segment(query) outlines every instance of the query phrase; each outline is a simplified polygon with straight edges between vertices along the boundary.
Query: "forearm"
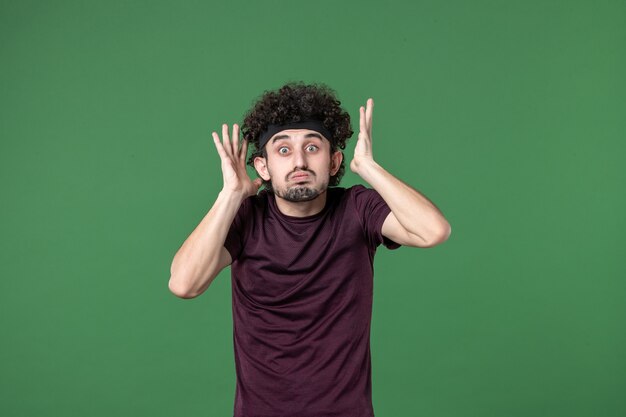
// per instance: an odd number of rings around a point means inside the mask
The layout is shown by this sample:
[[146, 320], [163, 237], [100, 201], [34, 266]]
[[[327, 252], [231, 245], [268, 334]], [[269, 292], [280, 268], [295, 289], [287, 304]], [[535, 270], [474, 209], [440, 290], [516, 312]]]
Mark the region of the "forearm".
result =
[[220, 265], [220, 254], [230, 227], [237, 212], [244, 198], [238, 194], [221, 191], [211, 209], [185, 241], [176, 254], [171, 265], [171, 276], [169, 284], [170, 289], [178, 294], [196, 294], [201, 288], [206, 288], [225, 265]]
[[374, 161], [370, 160], [358, 163], [358, 174], [374, 188], [386, 202], [401, 225], [410, 233], [418, 236], [425, 241], [439, 240], [442, 235], [449, 235], [450, 225], [437, 207], [427, 198], [412, 187], [395, 177]]

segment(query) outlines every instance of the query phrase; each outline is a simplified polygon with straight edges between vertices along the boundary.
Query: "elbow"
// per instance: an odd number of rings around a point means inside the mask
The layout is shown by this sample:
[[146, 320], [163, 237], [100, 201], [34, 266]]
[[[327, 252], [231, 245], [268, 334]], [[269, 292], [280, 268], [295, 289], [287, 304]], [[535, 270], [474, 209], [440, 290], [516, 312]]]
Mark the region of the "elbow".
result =
[[168, 285], [169, 291], [176, 296], [183, 299], [191, 299], [197, 297], [199, 294], [186, 287], [181, 285], [173, 276], [171, 276]]
[[447, 241], [451, 234], [451, 227], [449, 223], [447, 221], [445, 224], [438, 240], [438, 244], [445, 243], [443, 242]]
[[445, 242], [448, 239], [451, 234], [451, 225], [447, 222], [446, 222], [443, 228], [443, 231], [441, 235], [441, 243]]
[[446, 222], [444, 226], [442, 226], [441, 230], [437, 235], [436, 237], [430, 240], [428, 244], [424, 246], [430, 248], [441, 244], [448, 240], [448, 239], [451, 234], [451, 228], [450, 224]]

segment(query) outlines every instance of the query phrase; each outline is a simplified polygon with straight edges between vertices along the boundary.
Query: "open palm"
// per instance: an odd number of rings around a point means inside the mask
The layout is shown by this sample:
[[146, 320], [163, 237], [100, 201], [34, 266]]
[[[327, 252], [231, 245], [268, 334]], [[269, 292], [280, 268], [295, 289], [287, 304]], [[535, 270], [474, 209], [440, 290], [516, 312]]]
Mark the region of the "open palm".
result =
[[358, 174], [359, 172], [359, 166], [362, 162], [373, 161], [372, 140], [372, 126], [373, 98], [368, 98], [365, 109], [362, 105], [360, 108], [360, 129], [357, 143], [355, 147], [353, 160], [351, 162], [350, 167], [352, 171]]
[[216, 132], [212, 132], [212, 134], [216, 148], [221, 159], [221, 166], [224, 184], [223, 189], [232, 192], [240, 193], [245, 197], [256, 194], [262, 183], [260, 177], [252, 181], [246, 171], [246, 162], [248, 141], [244, 140], [241, 147], [239, 145], [239, 125], [233, 124], [232, 139], [229, 135], [228, 124], [222, 124], [222, 142]]

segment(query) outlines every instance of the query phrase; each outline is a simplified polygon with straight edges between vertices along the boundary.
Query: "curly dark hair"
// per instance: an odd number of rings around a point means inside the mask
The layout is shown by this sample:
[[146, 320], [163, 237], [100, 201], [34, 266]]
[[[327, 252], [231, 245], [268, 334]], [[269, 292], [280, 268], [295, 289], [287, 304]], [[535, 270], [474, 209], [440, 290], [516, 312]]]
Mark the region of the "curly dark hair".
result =
[[[265, 91], [245, 116], [241, 128], [244, 139], [254, 146], [254, 150], [246, 163], [254, 168], [254, 159], [259, 156], [267, 158], [266, 148], [259, 149], [259, 136], [271, 124], [284, 124], [302, 121], [308, 119], [314, 119], [322, 121], [324, 125], [332, 134], [330, 152], [334, 154], [338, 149], [345, 150], [346, 142], [353, 134], [350, 122], [350, 115], [340, 107], [341, 102], [337, 99], [335, 91], [323, 83], [305, 84], [300, 81], [291, 81], [274, 91]], [[344, 159], [335, 175], [330, 177], [328, 186], [334, 186], [338, 185], [345, 171], [345, 163]], [[263, 180], [263, 187], [273, 193], [271, 182]]]

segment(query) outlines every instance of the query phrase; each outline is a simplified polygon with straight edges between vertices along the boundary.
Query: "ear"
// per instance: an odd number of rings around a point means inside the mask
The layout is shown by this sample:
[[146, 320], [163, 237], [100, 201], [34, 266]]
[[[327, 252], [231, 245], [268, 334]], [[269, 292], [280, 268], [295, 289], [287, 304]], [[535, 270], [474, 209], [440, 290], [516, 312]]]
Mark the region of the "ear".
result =
[[261, 177], [264, 180], [269, 182], [270, 178], [269, 172], [267, 168], [267, 163], [266, 158], [260, 157], [256, 157], [254, 160], [254, 165], [257, 172]]
[[331, 164], [330, 175], [333, 176], [337, 173], [341, 165], [343, 158], [343, 153], [340, 151], [335, 151], [331, 156]]

